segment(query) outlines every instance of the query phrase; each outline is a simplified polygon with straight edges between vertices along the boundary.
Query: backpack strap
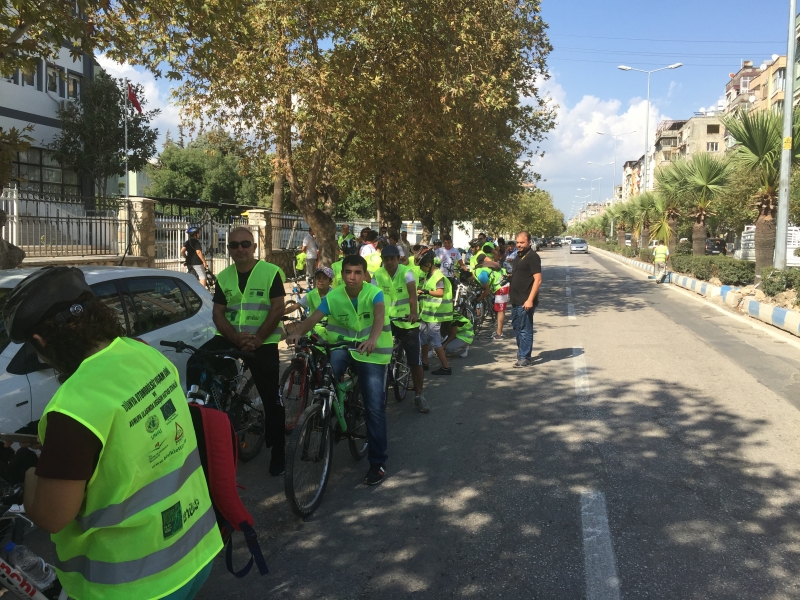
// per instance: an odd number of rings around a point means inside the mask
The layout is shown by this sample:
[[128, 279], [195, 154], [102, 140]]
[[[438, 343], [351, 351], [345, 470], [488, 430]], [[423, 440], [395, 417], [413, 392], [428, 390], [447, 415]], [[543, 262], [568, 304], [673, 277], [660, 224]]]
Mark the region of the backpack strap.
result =
[[226, 565], [230, 573], [238, 578], [242, 578], [248, 574], [255, 562], [261, 576], [265, 575], [269, 573], [264, 557], [257, 540], [257, 535], [254, 529], [244, 521], [237, 528], [244, 532], [246, 542], [251, 555], [251, 557], [247, 564], [238, 572], [233, 569], [233, 544], [232, 535], [228, 540], [226, 546]]

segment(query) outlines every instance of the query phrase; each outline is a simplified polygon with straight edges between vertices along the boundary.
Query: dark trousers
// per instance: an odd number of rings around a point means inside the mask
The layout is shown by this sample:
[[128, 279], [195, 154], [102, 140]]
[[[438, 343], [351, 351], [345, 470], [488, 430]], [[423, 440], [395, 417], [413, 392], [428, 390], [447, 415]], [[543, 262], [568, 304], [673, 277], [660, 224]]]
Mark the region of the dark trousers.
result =
[[[279, 362], [279, 354], [277, 344], [263, 344], [255, 353], [256, 359], [245, 364], [251, 373], [260, 396], [265, 412], [265, 443], [267, 447], [273, 447], [273, 455], [283, 455], [285, 444], [284, 430], [285, 424], [285, 408], [280, 397], [279, 382], [280, 375]], [[203, 369], [203, 362], [194, 354], [187, 362], [187, 387], [200, 382]], [[222, 336], [216, 335], [200, 348], [206, 350], [221, 350], [235, 347], [232, 343]], [[224, 365], [224, 358], [214, 359], [213, 368], [218, 369]]]

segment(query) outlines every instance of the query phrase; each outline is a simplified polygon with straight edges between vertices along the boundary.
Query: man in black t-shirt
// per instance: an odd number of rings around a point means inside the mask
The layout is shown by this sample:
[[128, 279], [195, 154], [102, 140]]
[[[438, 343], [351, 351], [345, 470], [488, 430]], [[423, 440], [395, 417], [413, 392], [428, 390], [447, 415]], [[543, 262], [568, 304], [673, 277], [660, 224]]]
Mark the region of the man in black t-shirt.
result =
[[196, 227], [191, 227], [187, 229], [188, 238], [181, 249], [181, 254], [185, 259], [188, 270], [196, 276], [203, 287], [206, 287], [206, 275], [207, 263], [202, 251], [202, 245], [199, 239], [200, 235], [200, 229]]
[[531, 235], [526, 231], [521, 231], [516, 237], [517, 255], [513, 262], [509, 295], [509, 300], [512, 306], [512, 325], [515, 332], [518, 350], [517, 359], [513, 366], [519, 368], [530, 365], [533, 340], [533, 318], [535, 309], [539, 302], [538, 294], [542, 281], [541, 260], [536, 251], [531, 248]]

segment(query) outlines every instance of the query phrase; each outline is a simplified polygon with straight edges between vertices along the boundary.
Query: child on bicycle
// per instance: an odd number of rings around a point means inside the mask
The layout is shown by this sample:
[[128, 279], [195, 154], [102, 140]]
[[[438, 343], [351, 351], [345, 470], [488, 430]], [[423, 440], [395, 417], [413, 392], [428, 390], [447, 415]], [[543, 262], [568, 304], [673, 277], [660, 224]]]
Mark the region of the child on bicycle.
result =
[[[315, 273], [315, 287], [309, 291], [304, 297], [300, 297], [298, 301], [288, 304], [284, 312], [284, 317], [301, 309], [306, 310], [305, 315], [310, 315], [314, 313], [330, 290], [334, 277], [333, 270], [329, 267], [318, 267]], [[327, 339], [325, 327], [321, 324], [314, 326], [314, 331], [324, 339]], [[291, 334], [298, 327], [298, 323], [291, 323], [286, 326], [287, 334]]]
[[366, 281], [368, 262], [361, 256], [350, 255], [344, 257], [342, 263], [342, 275], [344, 286], [340, 286], [330, 292], [311, 316], [300, 324], [299, 329], [287, 338], [287, 345], [293, 345], [324, 318], [328, 317], [328, 335], [331, 343], [350, 342], [348, 348], [337, 348], [331, 354], [331, 364], [336, 378], [341, 379], [349, 367], [356, 372], [365, 407], [370, 468], [365, 478], [366, 485], [376, 485], [382, 482], [385, 476], [385, 463], [387, 459], [387, 427], [385, 405], [386, 379], [386, 367], [391, 359], [393, 343], [388, 315], [382, 290]]

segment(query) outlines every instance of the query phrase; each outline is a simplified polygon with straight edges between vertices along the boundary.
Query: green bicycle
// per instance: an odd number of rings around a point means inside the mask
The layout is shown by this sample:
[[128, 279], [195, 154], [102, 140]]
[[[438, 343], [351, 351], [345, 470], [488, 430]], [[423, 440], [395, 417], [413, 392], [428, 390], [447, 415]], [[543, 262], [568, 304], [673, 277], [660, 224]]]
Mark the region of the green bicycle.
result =
[[319, 388], [314, 389], [311, 403], [303, 412], [297, 421], [288, 442], [284, 480], [285, 494], [293, 512], [303, 518], [310, 516], [320, 505], [331, 471], [334, 442], [347, 438], [350, 452], [355, 460], [360, 460], [367, 455], [366, 413], [356, 374], [348, 369], [342, 382], [337, 382], [331, 364], [331, 351], [337, 348], [354, 347], [352, 342], [329, 344], [314, 334], [310, 338], [301, 338], [297, 343], [298, 348], [302, 347], [314, 354], [322, 374]]

